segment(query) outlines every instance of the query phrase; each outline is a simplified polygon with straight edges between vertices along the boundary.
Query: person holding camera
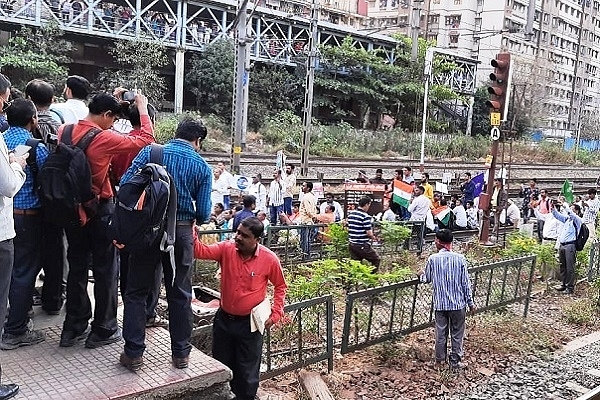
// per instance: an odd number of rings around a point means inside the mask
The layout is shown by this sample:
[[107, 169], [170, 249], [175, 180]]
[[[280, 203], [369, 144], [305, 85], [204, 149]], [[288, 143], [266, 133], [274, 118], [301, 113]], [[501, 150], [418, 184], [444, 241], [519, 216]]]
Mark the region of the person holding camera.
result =
[[[581, 217], [581, 209], [579, 205], [573, 204], [569, 207], [562, 207], [562, 201], [553, 200], [550, 205], [552, 214], [556, 219], [564, 224], [558, 236], [560, 272], [562, 281], [562, 285], [554, 289], [567, 294], [573, 294], [574, 290], [575, 276], [576, 246], [576, 242], [577, 234], [581, 228], [583, 221]], [[561, 213], [558, 209], [564, 208]]]

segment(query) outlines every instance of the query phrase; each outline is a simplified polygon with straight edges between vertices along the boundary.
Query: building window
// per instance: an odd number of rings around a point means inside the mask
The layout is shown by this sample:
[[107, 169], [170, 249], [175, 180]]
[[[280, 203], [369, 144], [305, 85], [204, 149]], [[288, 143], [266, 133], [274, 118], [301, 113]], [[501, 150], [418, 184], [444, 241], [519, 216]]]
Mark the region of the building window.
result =
[[453, 34], [449, 36], [450, 40], [450, 44], [458, 44], [459, 39], [459, 35], [457, 34]]
[[454, 0], [454, 5], [460, 5], [462, 4], [462, 0]]

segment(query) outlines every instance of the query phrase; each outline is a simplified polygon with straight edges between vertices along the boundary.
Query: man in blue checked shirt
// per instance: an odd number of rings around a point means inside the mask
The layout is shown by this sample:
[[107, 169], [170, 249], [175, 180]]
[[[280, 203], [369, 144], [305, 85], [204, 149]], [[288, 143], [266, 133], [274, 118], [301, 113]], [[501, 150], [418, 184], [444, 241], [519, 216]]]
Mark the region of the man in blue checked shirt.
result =
[[448, 361], [451, 369], [459, 369], [465, 366], [461, 361], [463, 354], [463, 343], [465, 327], [466, 306], [471, 312], [475, 310], [465, 257], [461, 254], [452, 251], [453, 233], [447, 229], [442, 229], [436, 232], [435, 242], [438, 253], [430, 255], [424, 271], [419, 271], [420, 282], [433, 284], [433, 305], [435, 312], [435, 330], [436, 334], [435, 347], [435, 367], [440, 367], [447, 361], [447, 341], [449, 332], [451, 339], [451, 349]]
[[[0, 344], [0, 348], [4, 350], [10, 350], [18, 347], [36, 344], [45, 340], [43, 332], [32, 330], [28, 327], [29, 318], [28, 313], [32, 305], [32, 295], [35, 285], [36, 278], [41, 268], [42, 217], [40, 207], [40, 202], [35, 190], [35, 169], [39, 170], [45, 162], [49, 154], [46, 147], [41, 143], [30, 150], [27, 165], [24, 170], [26, 174], [26, 181], [13, 199], [13, 212], [16, 235], [14, 239], [14, 263], [9, 294], [10, 309]], [[32, 132], [37, 126], [37, 111], [34, 103], [30, 100], [20, 98], [14, 100], [6, 110], [6, 115], [10, 127], [3, 135], [8, 149], [12, 150], [21, 145], [25, 145], [28, 139], [33, 139]]]

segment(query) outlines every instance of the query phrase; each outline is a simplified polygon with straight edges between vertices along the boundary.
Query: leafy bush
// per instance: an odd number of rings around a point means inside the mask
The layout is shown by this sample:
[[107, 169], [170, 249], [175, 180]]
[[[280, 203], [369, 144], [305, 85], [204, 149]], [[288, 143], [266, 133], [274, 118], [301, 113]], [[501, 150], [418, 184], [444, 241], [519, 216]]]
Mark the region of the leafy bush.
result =
[[566, 304], [563, 308], [563, 313], [568, 323], [579, 325], [589, 325], [597, 319], [596, 309], [594, 304], [591, 299], [587, 298], [582, 298]]

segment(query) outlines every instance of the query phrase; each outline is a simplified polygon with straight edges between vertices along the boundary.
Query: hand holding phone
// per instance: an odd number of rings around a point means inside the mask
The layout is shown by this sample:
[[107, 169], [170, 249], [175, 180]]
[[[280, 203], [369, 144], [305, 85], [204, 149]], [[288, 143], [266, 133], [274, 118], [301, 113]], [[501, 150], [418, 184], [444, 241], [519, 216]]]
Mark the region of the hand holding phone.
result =
[[31, 148], [31, 146], [25, 145], [19, 145], [14, 149], [14, 153], [16, 157], [21, 157], [27, 153], [28, 153]]

